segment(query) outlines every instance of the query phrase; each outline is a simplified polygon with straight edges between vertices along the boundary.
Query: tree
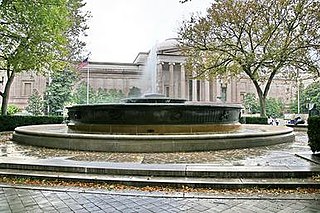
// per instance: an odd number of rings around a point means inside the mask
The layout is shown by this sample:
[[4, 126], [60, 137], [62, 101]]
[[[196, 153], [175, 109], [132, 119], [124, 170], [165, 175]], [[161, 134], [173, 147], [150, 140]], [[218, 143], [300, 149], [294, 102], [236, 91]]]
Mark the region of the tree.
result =
[[[89, 89], [89, 102], [90, 104], [109, 103], [116, 103], [121, 101], [125, 96], [121, 90], [111, 89], [106, 89], [100, 88], [96, 90], [94, 90], [91, 86]], [[77, 89], [73, 92], [72, 97], [72, 101], [70, 102], [77, 104], [86, 104], [86, 100], [87, 94], [86, 95], [87, 89], [86, 85], [83, 81], [82, 83], [78, 85]]]
[[66, 104], [66, 103], [71, 102], [72, 98], [71, 95], [73, 86], [78, 78], [78, 75], [74, 72], [70, 70], [63, 70], [65, 71], [56, 72], [52, 74], [50, 83], [47, 87], [45, 93], [45, 100], [48, 111], [48, 114], [55, 114], [59, 110], [63, 110], [63, 109]]
[[44, 108], [44, 104], [42, 96], [41, 96], [37, 90], [34, 90], [31, 96], [29, 97], [28, 101], [28, 105], [25, 110], [33, 115], [37, 116], [39, 115], [43, 115]]
[[87, 28], [85, 22], [90, 15], [79, 10], [84, 6], [81, 0], [5, 0], [0, 2], [0, 70], [5, 70], [7, 81], [3, 91], [0, 91], [2, 98], [1, 114], [6, 114], [8, 103], [10, 88], [16, 74], [26, 71], [34, 71], [44, 74], [49, 70], [53, 71], [62, 69], [70, 65], [70, 61], [76, 57], [83, 47], [84, 43], [78, 40]]
[[250, 78], [256, 89], [259, 99], [261, 116], [266, 117], [266, 99], [273, 79], [278, 75], [284, 75], [289, 78], [296, 75], [296, 70], [302, 70], [320, 76], [320, 67], [319, 63], [320, 53], [320, 33], [319, 29], [320, 23], [320, 2], [315, 0], [299, 0], [295, 1], [289, 0], [217, 0], [207, 11], [207, 15], [203, 17], [198, 15], [193, 15], [189, 21], [184, 21], [180, 29], [179, 34], [181, 44], [180, 46], [183, 52], [187, 57], [187, 68], [197, 77], [204, 77], [246, 74]]
[[[279, 99], [274, 98], [272, 97], [268, 97], [266, 101], [266, 115], [269, 117], [279, 117], [283, 116], [284, 109], [284, 105], [282, 101]], [[243, 103], [246, 110], [251, 113], [256, 113], [260, 112], [259, 105], [259, 103], [256, 97], [253, 93], [249, 93], [245, 95], [244, 99], [244, 103]]]
[[119, 102], [125, 97], [122, 91], [121, 90], [113, 89], [108, 89], [110, 90], [100, 88], [94, 92], [92, 96], [92, 103], [115, 103]]
[[[320, 105], [320, 81], [316, 81], [309, 85], [304, 89], [303, 89], [301, 93], [299, 102], [300, 104], [300, 112], [303, 113], [308, 113], [308, 105], [311, 104], [316, 104], [317, 109], [319, 109]], [[298, 105], [297, 97], [292, 103], [290, 107], [291, 111], [295, 113], [298, 113], [297, 107]]]
[[246, 110], [250, 113], [257, 113], [259, 112], [259, 108], [258, 103], [256, 96], [252, 93], [247, 93], [244, 98], [243, 104]]
[[[298, 104], [297, 97], [293, 100], [291, 100], [289, 108], [289, 113], [292, 113], [297, 114], [298, 112]], [[302, 113], [304, 113], [303, 111]]]
[[284, 105], [282, 100], [271, 97], [268, 97], [266, 103], [266, 115], [269, 117], [278, 118], [283, 116], [284, 109]]
[[[80, 104], [86, 104], [87, 102], [87, 84], [85, 82], [81, 82], [81, 83], [77, 85], [75, 89], [71, 95], [71, 103]], [[89, 103], [92, 103], [91, 96], [92, 98], [92, 94], [94, 94], [94, 91], [92, 87], [90, 85], [89, 90]]]

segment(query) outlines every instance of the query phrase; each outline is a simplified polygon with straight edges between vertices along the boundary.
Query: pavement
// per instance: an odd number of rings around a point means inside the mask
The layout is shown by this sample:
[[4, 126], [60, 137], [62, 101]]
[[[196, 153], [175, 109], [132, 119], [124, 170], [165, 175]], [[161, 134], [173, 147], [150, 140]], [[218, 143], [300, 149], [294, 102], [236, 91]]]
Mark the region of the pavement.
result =
[[105, 191], [94, 191], [76, 190], [65, 188], [31, 188], [8, 186], [1, 185], [0, 188], [0, 212], [82, 212], [177, 212], [262, 212], [266, 213], [275, 212], [320, 212], [320, 205], [319, 195], [281, 196], [274, 195], [264, 196], [247, 196], [243, 194], [230, 196], [222, 195], [196, 195], [187, 193], [183, 194], [176, 193], [164, 194], [140, 193], [134, 192], [128, 193], [122, 192], [118, 193]]
[[[306, 132], [296, 132], [296, 139], [293, 143], [268, 147], [215, 152], [166, 154], [152, 155], [141, 155], [133, 157], [129, 154], [120, 154], [60, 152], [54, 149], [55, 155], [43, 157], [39, 157], [39, 153], [49, 153], [53, 150], [37, 149], [8, 142], [0, 143], [0, 175], [3, 179], [0, 183], [0, 212], [320, 212], [320, 158], [312, 154], [307, 144]], [[36, 178], [48, 182], [56, 180], [85, 183], [109, 184], [107, 188], [74, 186], [57, 184], [50, 186], [44, 184], [32, 185], [23, 182], [27, 179]], [[14, 181], [5, 182], [3, 178], [15, 177]], [[117, 184], [125, 186], [115, 189], [110, 187]], [[101, 155], [106, 157], [110, 160], [101, 160]]]

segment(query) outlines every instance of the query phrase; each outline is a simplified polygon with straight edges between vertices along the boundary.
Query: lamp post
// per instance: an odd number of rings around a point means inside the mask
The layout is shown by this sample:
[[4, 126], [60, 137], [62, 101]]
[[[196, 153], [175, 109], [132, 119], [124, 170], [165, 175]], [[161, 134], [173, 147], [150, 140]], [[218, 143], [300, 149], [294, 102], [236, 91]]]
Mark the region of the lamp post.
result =
[[299, 70], [297, 70], [296, 82], [297, 84], [297, 113], [300, 114], [300, 82], [301, 84], [299, 77]]
[[91, 54], [91, 52], [89, 52], [88, 56], [81, 62], [79, 67], [82, 68], [86, 67], [87, 69], [87, 81], [86, 96], [87, 96], [86, 99], [86, 103], [89, 104], [89, 98], [90, 94], [89, 96], [90, 80], [90, 74], [89, 61], [89, 57]]
[[298, 110], [298, 114], [300, 114], [300, 84], [297, 80], [297, 98]]

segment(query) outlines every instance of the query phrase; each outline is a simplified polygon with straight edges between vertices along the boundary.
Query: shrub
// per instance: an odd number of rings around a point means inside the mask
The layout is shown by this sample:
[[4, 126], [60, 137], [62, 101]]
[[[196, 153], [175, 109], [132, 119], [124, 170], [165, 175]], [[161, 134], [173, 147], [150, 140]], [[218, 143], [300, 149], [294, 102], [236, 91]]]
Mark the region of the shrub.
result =
[[63, 122], [63, 117], [45, 116], [0, 116], [0, 131], [13, 131], [16, 127], [21, 126], [31, 125], [46, 124], [58, 124]]
[[313, 116], [308, 118], [308, 130], [307, 132], [309, 140], [308, 143], [311, 148], [312, 152], [314, 153], [318, 151], [320, 151], [320, 116]]
[[18, 106], [14, 105], [8, 105], [7, 112], [8, 115], [12, 115], [21, 111], [21, 110]]
[[31, 96], [29, 97], [28, 102], [28, 106], [26, 107], [26, 111], [36, 116], [43, 115], [44, 108], [44, 104], [42, 96], [41, 96], [37, 90], [34, 90]]

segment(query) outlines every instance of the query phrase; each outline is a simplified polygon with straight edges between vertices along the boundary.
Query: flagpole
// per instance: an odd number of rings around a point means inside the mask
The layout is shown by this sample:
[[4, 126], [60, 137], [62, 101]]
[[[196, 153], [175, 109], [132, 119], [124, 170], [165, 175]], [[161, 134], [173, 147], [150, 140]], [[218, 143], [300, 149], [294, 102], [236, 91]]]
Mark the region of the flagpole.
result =
[[86, 93], [87, 97], [87, 102], [86, 100], [87, 104], [89, 104], [89, 89], [90, 85], [89, 81], [90, 77], [89, 70], [89, 63], [88, 61], [87, 70], [87, 95]]

